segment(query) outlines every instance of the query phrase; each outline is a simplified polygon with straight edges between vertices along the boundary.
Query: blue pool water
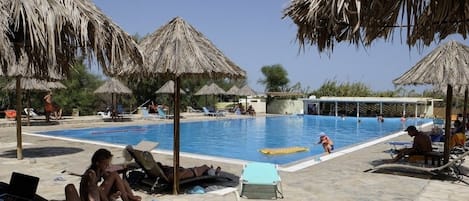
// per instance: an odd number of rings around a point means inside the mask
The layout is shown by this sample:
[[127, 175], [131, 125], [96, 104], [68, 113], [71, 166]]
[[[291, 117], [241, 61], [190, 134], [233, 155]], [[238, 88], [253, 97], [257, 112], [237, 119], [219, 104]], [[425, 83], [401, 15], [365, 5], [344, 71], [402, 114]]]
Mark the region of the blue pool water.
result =
[[[406, 125], [402, 125], [399, 118], [386, 118], [382, 124], [374, 118], [361, 118], [361, 122], [357, 124], [357, 119], [352, 117], [342, 119], [337, 117], [304, 115], [306, 116], [261, 117], [244, 119], [221, 119], [213, 121], [185, 122], [180, 124], [181, 152], [185, 152], [251, 161], [266, 162], [281, 164], [285, 164], [323, 153], [322, 146], [316, 144], [319, 138], [319, 133], [324, 132], [334, 141], [335, 149], [339, 149], [388, 135], [404, 129], [407, 125], [418, 125], [431, 121], [427, 119], [407, 120]], [[47, 135], [96, 141], [125, 145], [130, 144], [134, 145], [143, 140], [156, 141], [161, 143], [157, 149], [172, 150], [173, 144], [173, 124], [153, 124], [152, 125], [130, 126], [49, 131], [40, 133]], [[291, 147], [292, 146], [301, 146], [308, 147], [309, 151], [283, 155], [264, 155], [258, 151], [263, 148]]]

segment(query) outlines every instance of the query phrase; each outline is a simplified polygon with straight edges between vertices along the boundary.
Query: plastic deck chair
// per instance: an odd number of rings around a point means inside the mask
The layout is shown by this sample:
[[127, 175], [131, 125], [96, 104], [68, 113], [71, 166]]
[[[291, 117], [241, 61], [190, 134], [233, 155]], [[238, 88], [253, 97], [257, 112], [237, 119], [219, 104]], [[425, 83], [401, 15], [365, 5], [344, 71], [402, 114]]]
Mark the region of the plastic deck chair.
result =
[[269, 163], [252, 162], [245, 165], [242, 174], [240, 178], [241, 188], [241, 197], [252, 198], [272, 199], [283, 198], [283, 191], [281, 183], [281, 179], [278, 173], [278, 169], [277, 165]]

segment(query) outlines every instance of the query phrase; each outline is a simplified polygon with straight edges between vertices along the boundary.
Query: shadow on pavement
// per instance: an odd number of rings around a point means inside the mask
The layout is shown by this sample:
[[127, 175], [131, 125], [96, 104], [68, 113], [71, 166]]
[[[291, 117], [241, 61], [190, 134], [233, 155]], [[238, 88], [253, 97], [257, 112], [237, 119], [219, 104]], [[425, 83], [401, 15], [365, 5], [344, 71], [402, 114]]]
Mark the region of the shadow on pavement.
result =
[[[35, 148], [24, 148], [23, 151], [23, 156], [28, 158], [47, 157], [58, 156], [63, 155], [74, 154], [85, 150], [81, 148], [69, 147], [37, 147]], [[11, 150], [7, 150], [2, 153], [0, 153], [0, 158], [16, 158], [17, 156], [17, 152], [16, 148]]]

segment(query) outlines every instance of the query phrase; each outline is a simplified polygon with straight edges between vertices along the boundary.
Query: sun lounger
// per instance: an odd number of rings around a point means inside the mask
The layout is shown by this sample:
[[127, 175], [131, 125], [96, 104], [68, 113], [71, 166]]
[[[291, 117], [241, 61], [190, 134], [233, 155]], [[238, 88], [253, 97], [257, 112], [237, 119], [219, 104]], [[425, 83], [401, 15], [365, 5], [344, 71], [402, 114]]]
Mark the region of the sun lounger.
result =
[[275, 198], [283, 198], [281, 180], [278, 174], [278, 170], [277, 165], [269, 163], [252, 162], [245, 165], [240, 179], [241, 185], [241, 197], [254, 198], [270, 199]]
[[163, 109], [159, 107], [157, 109], [158, 114], [161, 119], [173, 119], [174, 117], [174, 115], [167, 115]]
[[196, 113], [203, 112], [197, 109], [195, 109], [191, 106], [187, 106], [187, 108], [186, 106], [187, 112], [191, 113], [196, 112]]
[[29, 116], [35, 118], [35, 117], [39, 117], [39, 115], [35, 112], [34, 108], [24, 108], [24, 111], [27, 116], [29, 113]]
[[207, 116], [220, 117], [225, 116], [223, 112], [211, 112], [205, 107], [202, 108], [205, 116]]
[[456, 176], [459, 180], [459, 174], [460, 170], [459, 169], [460, 165], [464, 162], [466, 156], [469, 155], [469, 150], [456, 158], [452, 159], [447, 163], [437, 167], [426, 167], [418, 166], [410, 164], [394, 163], [388, 163], [379, 165], [371, 169], [364, 171], [367, 172], [384, 172], [388, 171], [393, 172], [401, 172], [420, 173], [427, 174], [433, 176], [441, 175], [445, 175], [445, 173], [449, 173], [450, 176]]
[[[169, 190], [172, 185], [172, 181], [169, 180], [168, 177], [160, 166], [154, 159], [150, 152], [138, 150], [131, 147], [132, 146], [127, 146], [126, 149], [130, 155], [134, 158], [135, 162], [141, 167], [144, 174], [140, 181], [137, 182], [137, 184], [149, 193], [157, 193]], [[215, 175], [204, 175], [180, 180], [179, 183], [181, 185], [198, 182], [210, 180], [217, 180], [221, 179], [231, 181], [231, 178], [224, 176], [223, 171], [219, 174]], [[130, 176], [133, 173], [129, 173]]]

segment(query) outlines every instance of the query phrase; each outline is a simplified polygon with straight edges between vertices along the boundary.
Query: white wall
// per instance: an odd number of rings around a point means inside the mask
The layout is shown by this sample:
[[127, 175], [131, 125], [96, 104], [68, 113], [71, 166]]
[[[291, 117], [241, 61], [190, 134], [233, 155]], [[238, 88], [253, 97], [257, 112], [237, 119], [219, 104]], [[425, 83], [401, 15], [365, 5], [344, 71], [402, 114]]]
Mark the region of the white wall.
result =
[[[256, 113], [266, 113], [266, 104], [265, 99], [258, 99], [252, 98], [254, 99], [248, 98], [247, 101], [247, 106], [252, 105]], [[239, 103], [242, 103], [245, 108], [246, 106], [246, 99], [244, 98], [240, 98], [239, 101]]]
[[268, 104], [267, 109], [267, 113], [272, 114], [303, 114], [304, 112], [304, 105], [303, 100], [274, 100]]

